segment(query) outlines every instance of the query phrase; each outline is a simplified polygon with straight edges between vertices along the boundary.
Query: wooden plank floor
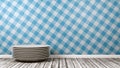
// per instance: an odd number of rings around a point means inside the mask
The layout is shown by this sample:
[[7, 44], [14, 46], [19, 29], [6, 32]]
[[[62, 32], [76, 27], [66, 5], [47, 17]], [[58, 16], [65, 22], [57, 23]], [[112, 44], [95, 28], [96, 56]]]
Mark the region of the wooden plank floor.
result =
[[0, 68], [120, 68], [120, 58], [56, 58], [52, 59], [54, 58], [48, 58], [50, 59], [40, 62], [20, 62], [13, 60], [15, 59], [9, 58], [0, 58]]

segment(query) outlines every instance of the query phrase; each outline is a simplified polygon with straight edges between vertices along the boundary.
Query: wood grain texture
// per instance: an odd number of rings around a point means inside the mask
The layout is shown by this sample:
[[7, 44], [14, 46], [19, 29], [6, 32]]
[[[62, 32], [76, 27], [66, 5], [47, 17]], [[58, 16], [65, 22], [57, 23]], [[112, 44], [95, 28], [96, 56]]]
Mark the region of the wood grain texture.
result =
[[120, 68], [120, 58], [50, 58], [47, 60], [39, 62], [20, 62], [13, 60], [15, 59], [9, 58], [0, 58], [0, 68]]

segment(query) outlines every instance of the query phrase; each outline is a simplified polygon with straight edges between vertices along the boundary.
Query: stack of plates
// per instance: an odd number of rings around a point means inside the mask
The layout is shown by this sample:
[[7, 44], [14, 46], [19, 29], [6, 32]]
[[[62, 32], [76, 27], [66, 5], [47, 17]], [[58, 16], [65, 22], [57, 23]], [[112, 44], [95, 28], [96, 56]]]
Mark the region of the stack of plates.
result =
[[15, 60], [24, 61], [39, 61], [47, 59], [49, 56], [49, 46], [45, 45], [18, 45], [20, 46], [16, 45], [18, 46], [13, 46], [13, 58], [14, 56]]

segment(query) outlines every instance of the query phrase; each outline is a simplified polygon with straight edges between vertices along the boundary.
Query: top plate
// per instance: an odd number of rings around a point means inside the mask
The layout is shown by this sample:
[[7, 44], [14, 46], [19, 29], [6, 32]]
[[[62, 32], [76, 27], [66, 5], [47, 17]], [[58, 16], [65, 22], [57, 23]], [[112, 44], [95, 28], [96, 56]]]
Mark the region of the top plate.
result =
[[25, 48], [30, 47], [28, 48], [33, 47], [49, 47], [51, 45], [15, 45], [12, 47], [27, 47]]

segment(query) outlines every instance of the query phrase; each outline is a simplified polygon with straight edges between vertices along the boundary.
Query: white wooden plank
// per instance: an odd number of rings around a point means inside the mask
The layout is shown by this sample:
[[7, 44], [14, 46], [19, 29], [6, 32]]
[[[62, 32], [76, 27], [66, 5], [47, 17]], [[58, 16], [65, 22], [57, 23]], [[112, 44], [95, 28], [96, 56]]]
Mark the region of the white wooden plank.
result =
[[[13, 68], [20, 68], [23, 64], [24, 63], [19, 63], [19, 62], [15, 64], [13, 64], [15, 65], [11, 67]], [[27, 66], [26, 64], [25, 66]]]
[[26, 63], [22, 62], [17, 62], [13, 60], [15, 59], [9, 59], [5, 58], [7, 59], [0, 59], [0, 68], [120, 68], [120, 59], [118, 59], [120, 58], [116, 59], [108, 58], [110, 59], [106, 58], [108, 59], [100, 58], [102, 59], [98, 58], [85, 58], [87, 59], [83, 58], [76, 58], [78, 59], [72, 58], [66, 58], [68, 59], [63, 58], [57, 59], [57, 58], [52, 60], [48, 60], [40, 62], [27, 63], [25, 62]]
[[73, 63], [75, 67], [76, 68], [82, 68], [82, 67], [79, 63], [76, 58], [71, 58], [71, 60]]
[[[13, 60], [11, 59], [6, 59], [5, 61], [7, 62], [5, 64], [0, 67], [2, 68], [10, 68], [8, 67], [12, 64]], [[9, 61], [6, 61], [7, 60]]]
[[29, 66], [25, 67], [28, 68], [37, 68], [35, 67], [39, 64], [35, 63], [30, 63]]
[[0, 63], [1, 61], [0, 66], [6, 64], [8, 62], [10, 62], [10, 59], [0, 59]]
[[34, 67], [32, 68], [40, 68], [41, 62], [36, 62]]
[[60, 58], [59, 61], [59, 68], [67, 68], [67, 66], [65, 58]]
[[85, 62], [86, 66], [89, 66], [89, 68], [96, 68], [98, 67], [93, 65], [88, 61], [89, 59], [88, 58], [84, 58], [83, 61]]
[[38, 62], [41, 63], [36, 67], [40, 68], [43, 68], [47, 61], [46, 59], [45, 61]]
[[[14, 61], [12, 61], [8, 67], [7, 65], [7, 68], [18, 68], [21, 63]], [[18, 67], [16, 67], [16, 66], [17, 66]]]
[[[112, 68], [116, 68], [114, 67], [118, 68], [120, 68], [112, 62], [105, 58], [103, 59], [99, 59], [102, 61], [108, 66]], [[116, 66], [114, 66], [114, 65], [115, 65]]]
[[120, 59], [107, 59], [109, 60], [120, 66]]
[[52, 66], [51, 64], [51, 68], [58, 68], [59, 63], [59, 59], [58, 58], [54, 58], [53, 61]]
[[83, 61], [84, 57], [83, 59], [79, 58], [77, 58], [77, 59], [79, 63], [82, 67], [83, 68], [89, 68], [89, 67], [86, 63], [85, 61], [84, 63], [84, 59]]
[[51, 66], [53, 61], [52, 57], [51, 59], [47, 59], [49, 60], [45, 63], [44, 68], [51, 68]]
[[[90, 61], [88, 57], [86, 61], [87, 62], [90, 64], [91, 64], [91, 66], [95, 68], [99, 68], [99, 66], [98, 66], [91, 61]], [[94, 59], [92, 58], [91, 58], [92, 60]], [[94, 62], [95, 62], [95, 61], [94, 60]]]
[[26, 68], [30, 65], [27, 63], [21, 63], [22, 65], [18, 68]]
[[74, 68], [74, 66], [70, 58], [66, 58], [67, 66], [69, 68]]
[[110, 67], [106, 65], [105, 62], [101, 61], [99, 58], [95, 58], [96, 60], [102, 64], [105, 68], [109, 68]]
[[[117, 63], [109, 59], [107, 59], [112, 66], [118, 68], [120, 67], [120, 65]], [[120, 62], [119, 61], [119, 63], [120, 63]]]
[[102, 64], [95, 59], [93, 58], [91, 58], [87, 60], [95, 66], [99, 68], [105, 68]]

